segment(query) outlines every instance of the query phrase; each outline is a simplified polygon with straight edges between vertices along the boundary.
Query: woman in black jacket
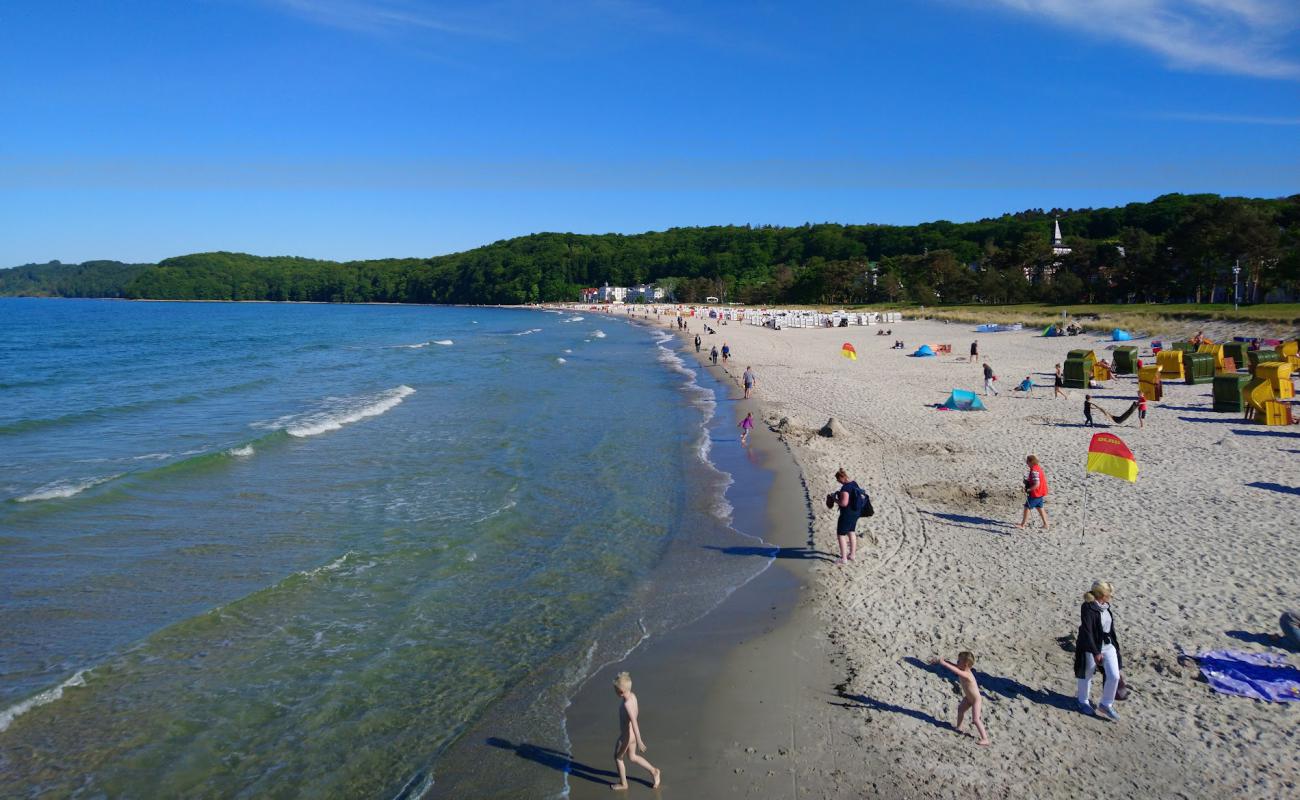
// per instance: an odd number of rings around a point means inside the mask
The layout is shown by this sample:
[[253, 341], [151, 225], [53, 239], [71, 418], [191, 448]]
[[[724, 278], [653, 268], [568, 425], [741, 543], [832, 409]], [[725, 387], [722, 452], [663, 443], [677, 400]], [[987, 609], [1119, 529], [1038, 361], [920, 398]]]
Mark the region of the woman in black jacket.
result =
[[[1118, 721], [1118, 715], [1114, 707], [1121, 671], [1121, 659], [1114, 616], [1110, 606], [1113, 590], [1109, 583], [1097, 581], [1085, 595], [1081, 610], [1081, 621], [1076, 642], [1074, 667], [1078, 685], [1077, 698], [1080, 710], [1087, 714], [1103, 714], [1111, 720]], [[1100, 705], [1095, 712], [1090, 702], [1091, 681], [1097, 667], [1104, 669], [1104, 682]]]

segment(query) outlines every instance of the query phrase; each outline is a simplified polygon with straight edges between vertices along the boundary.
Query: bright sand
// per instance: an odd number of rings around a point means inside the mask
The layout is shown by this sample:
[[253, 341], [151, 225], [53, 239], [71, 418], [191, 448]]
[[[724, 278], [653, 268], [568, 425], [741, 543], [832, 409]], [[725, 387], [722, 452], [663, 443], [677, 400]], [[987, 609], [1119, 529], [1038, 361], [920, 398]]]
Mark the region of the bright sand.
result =
[[[905, 322], [888, 326], [776, 331], [732, 323], [705, 337], [705, 346], [731, 344], [730, 380], [752, 365], [759, 385], [749, 406], [764, 423], [789, 420], [784, 438], [808, 486], [814, 543], [821, 552], [835, 552], [834, 514], [820, 505], [841, 465], [871, 492], [876, 510], [853, 566], [799, 560], [808, 582], [790, 625], [818, 626], [794, 635], [826, 641], [839, 685], [818, 685], [806, 676], [821, 675], [781, 641], [781, 630], [744, 645], [752, 651], [730, 658], [709, 711], [717, 722], [700, 735], [719, 738], [722, 753], [710, 759], [709, 793], [734, 796], [921, 797], [1295, 797], [1300, 779], [1300, 704], [1276, 705], [1214, 694], [1178, 652], [1214, 648], [1268, 651], [1281, 609], [1300, 605], [1298, 432], [1243, 422], [1238, 414], [1212, 414], [1209, 385], [1169, 385], [1140, 431], [1135, 417], [1109, 429], [1131, 446], [1141, 471], [1136, 485], [1083, 471], [1091, 430], [1082, 427], [1083, 390], [1053, 400], [1051, 373], [1069, 349], [1092, 348], [1105, 359], [1109, 343], [1093, 335], [1046, 339], [1031, 332], [980, 334], [958, 323]], [[1130, 699], [1118, 703], [1118, 724], [1076, 712], [1072, 652], [1082, 595], [1094, 579], [1110, 580]], [[936, 654], [952, 659], [963, 649], [974, 650], [992, 748], [982, 748], [950, 729], [957, 705], [952, 683], [924, 662]], [[1047, 505], [1051, 530], [1019, 530], [1025, 457], [1040, 457], [1052, 488]], [[982, 392], [982, 369], [965, 355], [973, 338], [998, 374], [1001, 397], [986, 398], [987, 412], [936, 411], [953, 387]], [[1124, 376], [1091, 393], [1102, 408], [1119, 414], [1137, 394], [1134, 379]], [[776, 704], [726, 687], [771, 683], [774, 675], [802, 695]], [[773, 730], [825, 731], [778, 753]], [[953, 354], [930, 358], [907, 357], [922, 343], [952, 343]], [[1009, 390], [1028, 374], [1037, 383], [1030, 398]], [[815, 434], [832, 416], [844, 429], [832, 439]], [[667, 796], [676, 764], [661, 759]], [[843, 342], [854, 344], [860, 360], [841, 358]], [[895, 337], [907, 342], [905, 351], [889, 349]], [[755, 437], [777, 438], [761, 423]]]

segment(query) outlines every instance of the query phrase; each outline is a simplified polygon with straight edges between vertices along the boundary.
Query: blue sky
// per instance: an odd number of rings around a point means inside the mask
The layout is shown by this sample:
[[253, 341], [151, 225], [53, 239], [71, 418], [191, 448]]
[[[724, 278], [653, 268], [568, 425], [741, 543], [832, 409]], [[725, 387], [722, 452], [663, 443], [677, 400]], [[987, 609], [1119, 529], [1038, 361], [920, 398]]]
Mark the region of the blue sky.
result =
[[437, 2], [418, 0], [16, 0], [0, 11], [0, 266], [52, 259], [148, 260], [213, 249], [345, 259], [440, 254], [535, 231], [636, 232], [680, 225], [968, 220], [1024, 208], [1120, 205], [1172, 191], [1277, 196], [1300, 192], [1300, 5], [1288, 0], [960, 0], [704, 3], [621, 0]]

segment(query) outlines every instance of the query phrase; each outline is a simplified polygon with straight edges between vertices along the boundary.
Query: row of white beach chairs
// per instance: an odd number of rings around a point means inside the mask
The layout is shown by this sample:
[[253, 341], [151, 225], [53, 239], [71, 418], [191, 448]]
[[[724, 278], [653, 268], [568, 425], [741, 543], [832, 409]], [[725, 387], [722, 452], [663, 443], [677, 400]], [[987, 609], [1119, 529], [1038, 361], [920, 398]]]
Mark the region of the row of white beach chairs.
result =
[[772, 327], [774, 323], [781, 328], [814, 328], [841, 327], [845, 319], [848, 326], [863, 326], [894, 323], [902, 321], [902, 314], [898, 312], [866, 312], [860, 313], [838, 312], [828, 314], [817, 312], [791, 311], [777, 311], [755, 312], [751, 311], [745, 314], [745, 320], [749, 325]]

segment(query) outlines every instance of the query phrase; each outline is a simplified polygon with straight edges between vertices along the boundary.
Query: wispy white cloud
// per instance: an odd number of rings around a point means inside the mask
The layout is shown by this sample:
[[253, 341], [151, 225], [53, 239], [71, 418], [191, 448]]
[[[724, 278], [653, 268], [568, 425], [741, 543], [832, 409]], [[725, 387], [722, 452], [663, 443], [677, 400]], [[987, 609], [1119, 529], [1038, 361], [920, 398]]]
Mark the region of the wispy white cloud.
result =
[[1152, 115], [1158, 119], [1182, 121], [1250, 125], [1279, 126], [1300, 126], [1300, 117], [1275, 117], [1232, 114], [1185, 112], [1169, 112]]
[[450, 8], [444, 3], [436, 9], [406, 0], [262, 0], [265, 4], [313, 23], [365, 34], [405, 34], [418, 32], [493, 38], [499, 37], [502, 31], [481, 24], [481, 20], [470, 14]]
[[1300, 28], [1300, 5], [1293, 0], [977, 0], [981, 5], [1001, 7], [1043, 19], [1053, 24], [1103, 38], [1122, 41], [1157, 53], [1177, 68], [1207, 70], [1258, 77], [1300, 80], [1300, 56], [1295, 49], [1295, 35]]

